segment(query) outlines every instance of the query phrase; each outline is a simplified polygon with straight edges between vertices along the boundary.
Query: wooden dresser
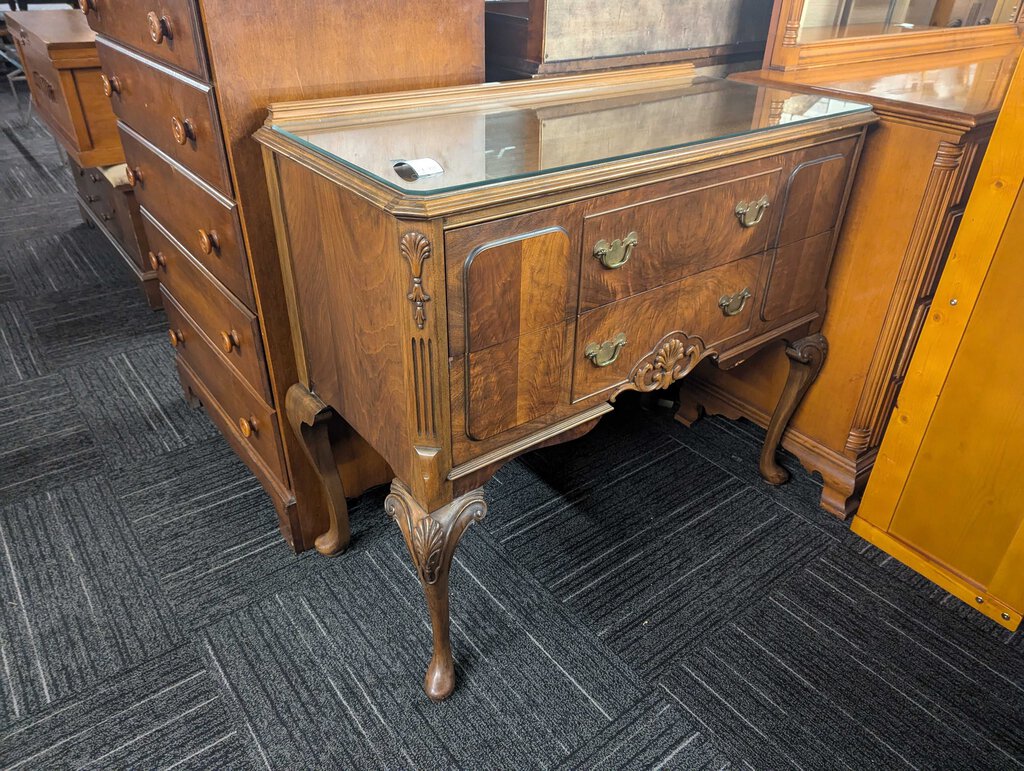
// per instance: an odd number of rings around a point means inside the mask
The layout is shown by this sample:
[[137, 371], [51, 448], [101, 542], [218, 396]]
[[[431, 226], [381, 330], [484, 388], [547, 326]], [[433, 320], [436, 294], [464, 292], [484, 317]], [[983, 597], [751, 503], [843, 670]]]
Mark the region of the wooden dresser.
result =
[[77, 189], [77, 198], [84, 221], [104, 234], [142, 285], [152, 308], [159, 308], [161, 304], [156, 273], [149, 265], [147, 244], [138, 204], [127, 178], [123, 152], [114, 114], [104, 93], [94, 33], [78, 10], [21, 11], [6, 14], [23, 66], [37, 112], [68, 156]]
[[[1016, 312], [1017, 297], [1024, 282], [1024, 167], [1020, 142], [1024, 134], [1024, 64], [1020, 66], [979, 174], [958, 235], [921, 336], [860, 510], [851, 529], [946, 589], [959, 598], [1012, 631], [1019, 628], [1024, 607], [1024, 494], [1020, 484], [1024, 469], [1024, 358], [1014, 354], [1024, 343], [1024, 334]], [[993, 351], [1008, 351], [993, 364]]]
[[[295, 364], [260, 150], [251, 137], [272, 101], [478, 82], [483, 78], [483, 10], [467, 0], [426, 0], [414, 4], [389, 0], [360, 5], [358, 13], [343, 4], [328, 9], [322, 2], [276, 0], [243, 6], [228, 0], [170, 0], [150, 5], [130, 0], [82, 0], [81, 6], [97, 35], [105, 89], [117, 115], [131, 182], [141, 204], [150, 250], [148, 261], [159, 275], [182, 384], [190, 398], [200, 401], [232, 446], [266, 488], [278, 511], [283, 536], [297, 550], [309, 548], [328, 528], [319, 479], [282, 423], [281, 405], [287, 388], [296, 381]], [[387, 471], [374, 456], [340, 460], [357, 469], [362, 488], [381, 482]], [[321, 551], [334, 553], [335, 545], [320, 541]], [[445, 45], [422, 45], [423, 41], [445, 40]]]
[[466, 526], [487, 511], [480, 488], [504, 462], [527, 450], [579, 436], [593, 426], [624, 390], [653, 391], [671, 386], [705, 358], [727, 366], [775, 340], [787, 340], [791, 373], [761, 457], [761, 473], [774, 484], [787, 479], [774, 456], [779, 436], [828, 352], [820, 329], [833, 246], [866, 129], [875, 118], [867, 107], [827, 98], [807, 99], [744, 84], [695, 77], [692, 65], [671, 66], [351, 99], [276, 105], [257, 137], [264, 144], [299, 366], [285, 406], [290, 421], [319, 465], [340, 539], [347, 540], [344, 486], [331, 462], [330, 418], [335, 412], [383, 457], [396, 476], [386, 506], [405, 536], [431, 610], [435, 650], [424, 684], [430, 698], [443, 699], [455, 685], [448, 631], [447, 573], [453, 551]]
[[488, 80], [528, 77], [687, 60], [698, 66], [759, 58], [765, 47], [771, 12], [770, 3], [744, 0], [636, 0], [625, 14], [621, 3], [604, 0], [489, 0], [485, 3]]
[[[870, 103], [881, 118], [879, 127], [869, 135], [861, 173], [836, 254], [830, 285], [830, 311], [824, 327], [834, 354], [823, 370], [819, 386], [797, 413], [783, 443], [807, 468], [823, 476], [822, 507], [842, 519], [856, 510], [974, 182], [1021, 47], [1019, 24], [1005, 23], [968, 29], [936, 29], [862, 37], [823, 38], [819, 29], [806, 40], [800, 30], [804, 2], [777, 2], [765, 70], [733, 76], [744, 80]], [[731, 373], [705, 367], [681, 389], [680, 420], [687, 424], [706, 411], [765, 424], [788, 374], [775, 360], [777, 352], [766, 351]]]

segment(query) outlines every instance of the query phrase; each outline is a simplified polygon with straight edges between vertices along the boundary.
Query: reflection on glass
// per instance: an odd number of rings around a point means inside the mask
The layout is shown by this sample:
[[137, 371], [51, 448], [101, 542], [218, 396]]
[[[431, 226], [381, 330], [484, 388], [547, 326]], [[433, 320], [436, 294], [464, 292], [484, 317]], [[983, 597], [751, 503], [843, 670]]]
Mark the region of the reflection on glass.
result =
[[[287, 135], [327, 157], [402, 192], [416, 196], [444, 192], [517, 179], [769, 130], [781, 124], [804, 123], [832, 116], [867, 111], [869, 106], [822, 96], [804, 95], [725, 80], [698, 78], [688, 85], [645, 89], [626, 94], [551, 96], [509, 104], [485, 94], [467, 97], [466, 101], [428, 110], [401, 109], [350, 118], [332, 118], [272, 126], [275, 131]], [[410, 180], [395, 172], [396, 162], [435, 161], [444, 171]]]
[[1013, 22], [1017, 0], [806, 0], [803, 10], [799, 39], [803, 42], [838, 38], [909, 32], [925, 29], [967, 27]]

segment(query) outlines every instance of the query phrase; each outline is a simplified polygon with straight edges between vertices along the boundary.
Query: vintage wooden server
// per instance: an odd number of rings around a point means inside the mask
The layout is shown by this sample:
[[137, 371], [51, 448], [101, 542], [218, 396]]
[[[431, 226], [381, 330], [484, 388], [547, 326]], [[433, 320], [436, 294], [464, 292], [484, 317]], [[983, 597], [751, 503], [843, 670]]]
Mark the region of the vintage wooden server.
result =
[[[764, 70], [734, 75], [747, 81], [869, 103], [881, 119], [865, 146], [863, 166], [837, 250], [830, 285], [832, 301], [824, 329], [834, 354], [823, 370], [819, 386], [796, 414], [782, 444], [824, 480], [821, 507], [843, 519], [856, 511], [981, 163], [1022, 46], [1023, 23], [1015, 0], [962, 3], [915, 0], [899, 4], [904, 15], [887, 19], [883, 4], [856, 6], [836, 0], [776, 0]], [[732, 417], [746, 417], [765, 426], [788, 373], [776, 362], [777, 351], [767, 351], [733, 372], [700, 371], [681, 389], [680, 421], [690, 423], [704, 410]]]
[[[241, 5], [231, 0], [169, 0], [150, 4], [128, 0], [81, 0], [80, 5], [97, 34], [104, 89], [116, 115], [128, 162], [130, 181], [141, 204], [150, 248], [147, 261], [160, 280], [181, 382], [189, 398], [200, 403], [268, 493], [278, 513], [282, 535], [296, 551], [313, 547], [328, 528], [319, 481], [290, 432], [283, 430], [281, 408], [287, 388], [295, 381], [294, 361], [260, 149], [251, 138], [271, 101], [480, 82], [483, 78], [483, 10], [469, 0], [376, 0], [373, 4], [283, 0]], [[340, 458], [338, 462], [371, 484], [386, 471]], [[440, 40], [446, 45], [420, 45], [421, 40]]]
[[744, 84], [696, 78], [691, 65], [667, 65], [611, 73], [275, 106], [257, 137], [263, 143], [298, 360], [298, 382], [289, 389], [286, 413], [322, 474], [340, 551], [349, 541], [344, 487], [333, 462], [332, 435], [355, 432], [386, 461], [396, 476], [385, 507], [402, 529], [427, 598], [434, 630], [434, 652], [424, 683], [428, 696], [440, 700], [454, 688], [454, 672], [448, 632], [448, 571], [454, 550], [467, 525], [486, 514], [482, 486], [504, 462], [530, 449], [576, 437], [591, 429], [622, 391], [668, 388], [706, 358], [728, 367], [769, 342], [787, 339], [791, 377], [774, 415], [761, 460], [762, 474], [774, 484], [786, 480], [774, 454], [783, 428], [822, 364], [828, 345], [819, 332], [832, 251], [865, 132], [874, 117], [866, 106], [820, 97], [799, 97]]

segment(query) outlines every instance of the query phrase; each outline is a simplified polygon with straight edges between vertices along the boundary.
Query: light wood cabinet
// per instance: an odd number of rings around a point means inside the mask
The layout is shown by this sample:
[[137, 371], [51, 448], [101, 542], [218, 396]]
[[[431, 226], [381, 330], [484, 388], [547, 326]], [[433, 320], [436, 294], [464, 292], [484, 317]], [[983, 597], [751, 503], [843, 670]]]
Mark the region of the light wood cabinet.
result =
[[1016, 630], [1024, 610], [1024, 493], [1020, 484], [1024, 469], [1024, 358], [1017, 354], [1024, 340], [1016, 308], [1024, 276], [1024, 168], [1019, 141], [1024, 132], [1024, 69], [1021, 65], [996, 129], [914, 356], [861, 507], [851, 529], [1003, 625]]

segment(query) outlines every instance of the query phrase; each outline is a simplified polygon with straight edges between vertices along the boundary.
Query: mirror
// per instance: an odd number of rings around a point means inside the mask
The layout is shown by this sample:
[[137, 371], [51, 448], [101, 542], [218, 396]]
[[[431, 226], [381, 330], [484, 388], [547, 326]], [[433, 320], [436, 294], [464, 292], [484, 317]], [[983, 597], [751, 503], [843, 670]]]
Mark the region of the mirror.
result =
[[1014, 22], [1018, 0], [805, 0], [798, 39], [802, 43], [839, 38], [908, 33], [928, 29], [970, 27]]

